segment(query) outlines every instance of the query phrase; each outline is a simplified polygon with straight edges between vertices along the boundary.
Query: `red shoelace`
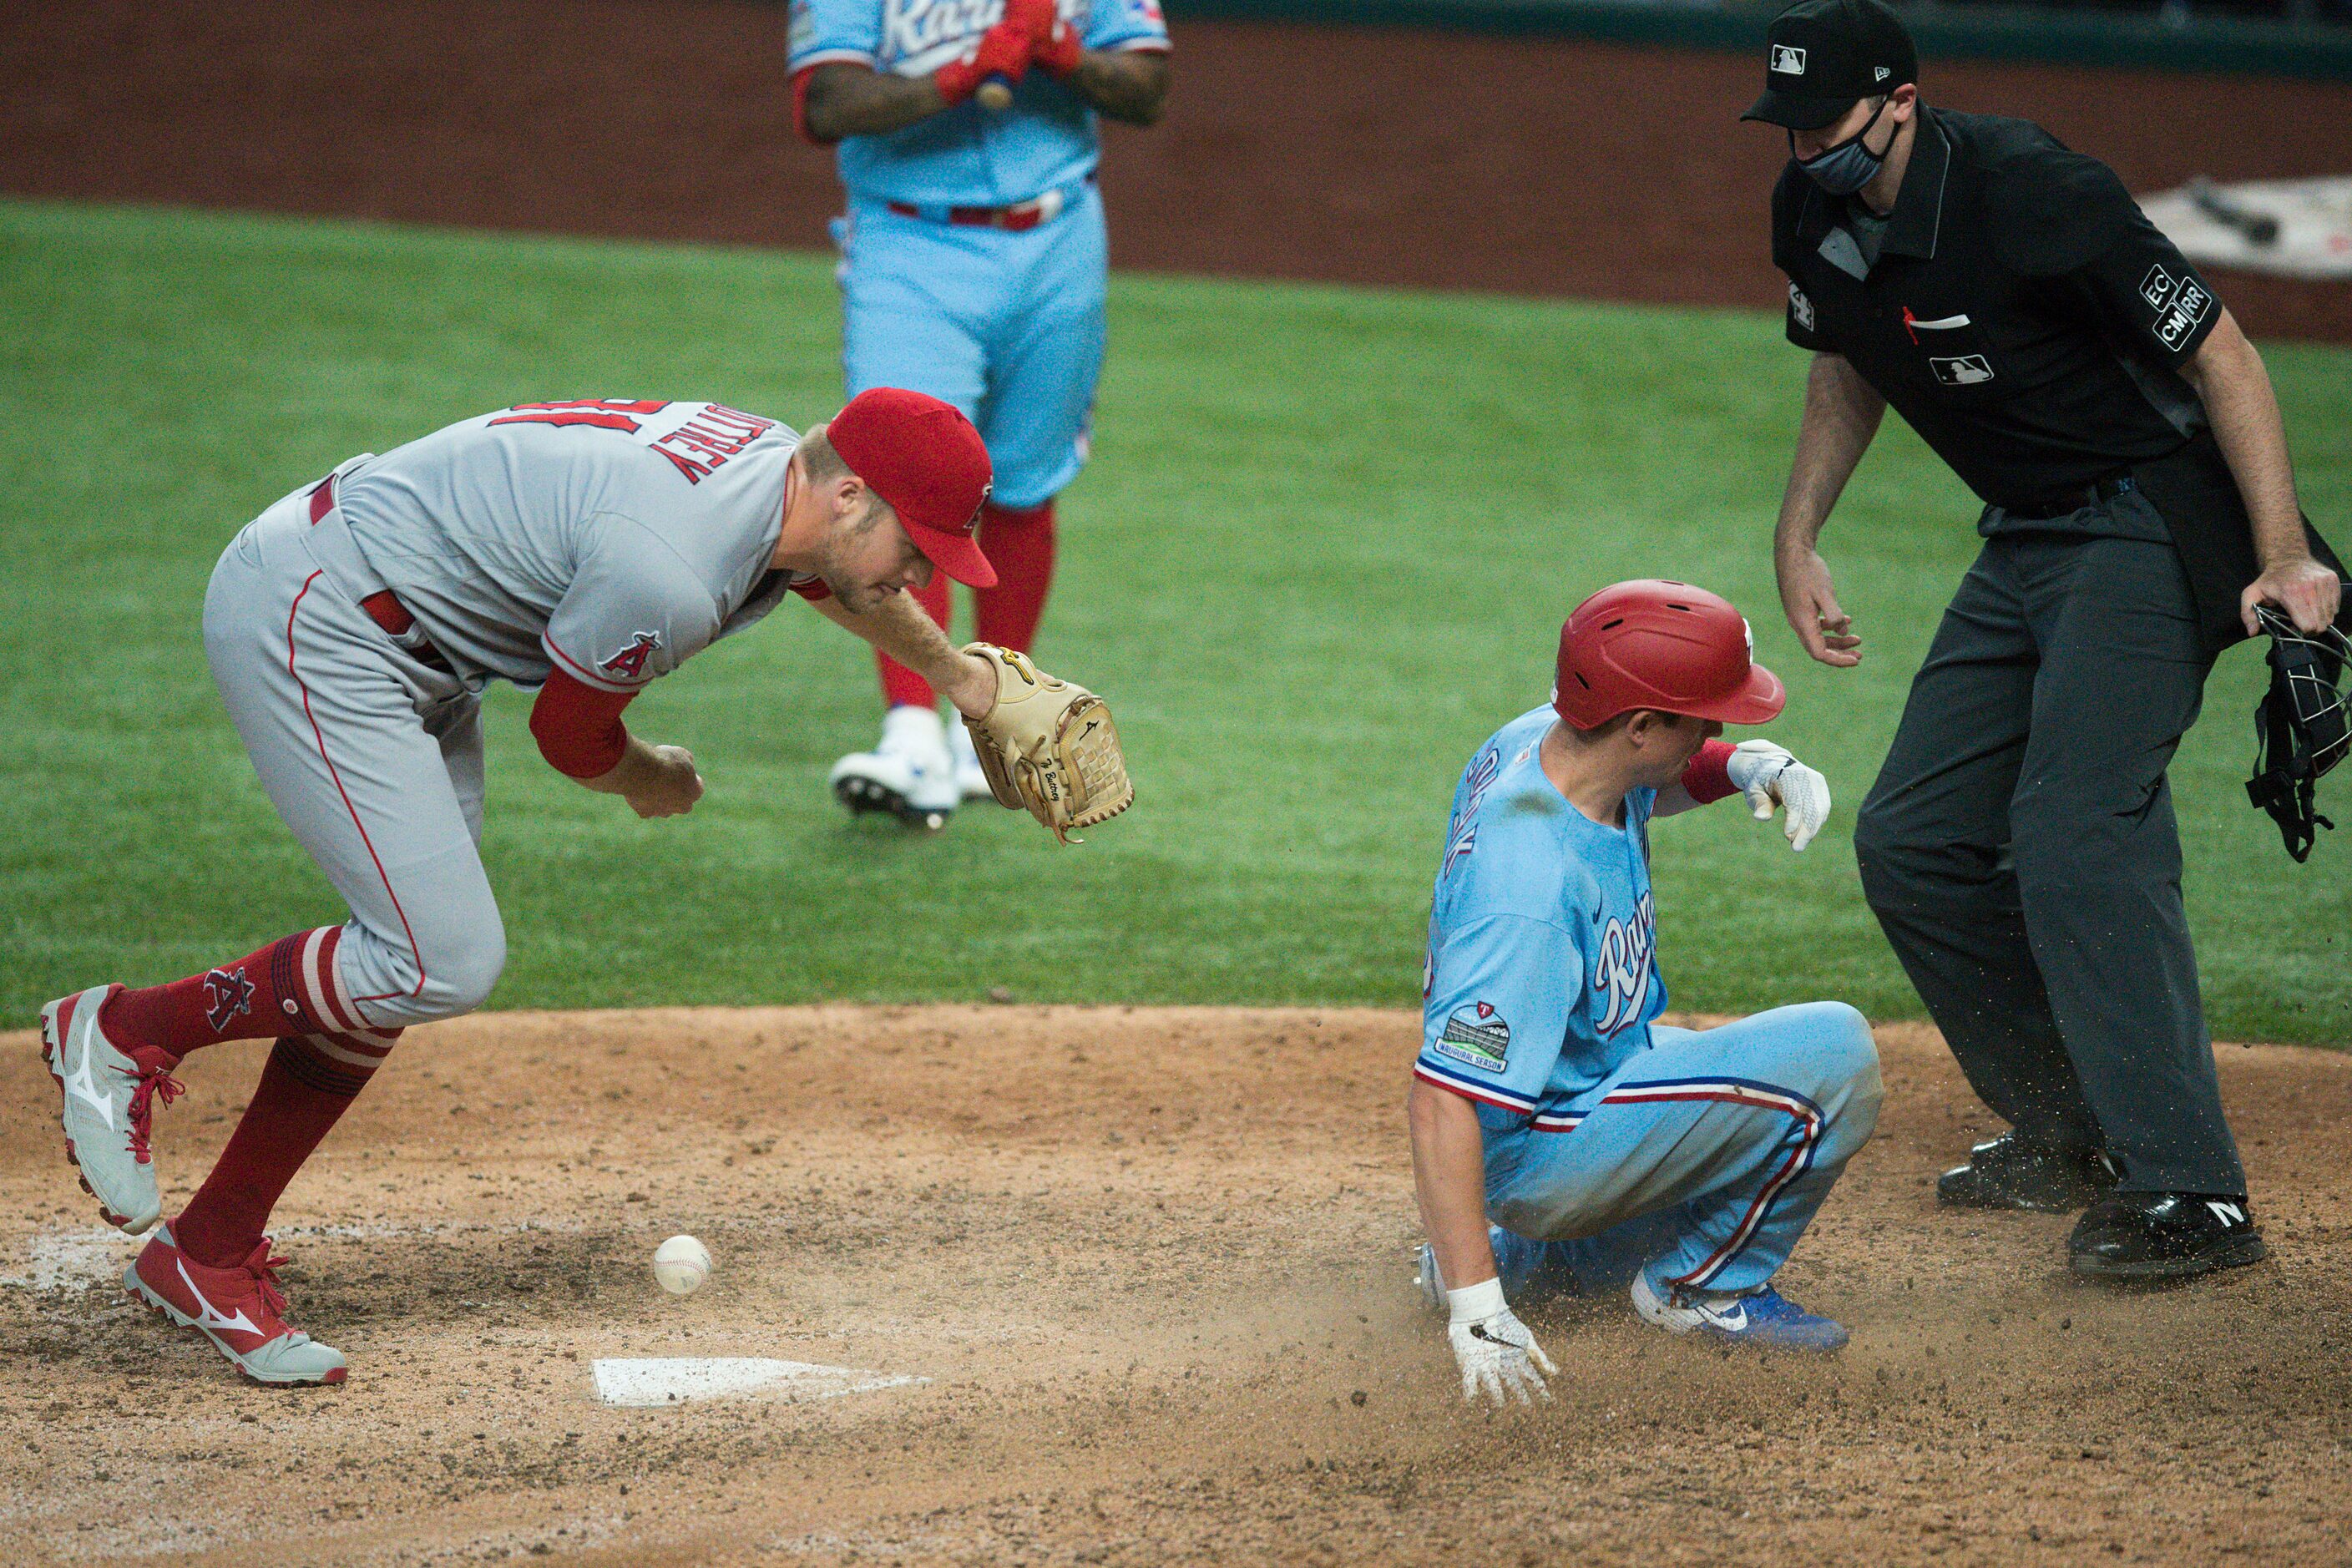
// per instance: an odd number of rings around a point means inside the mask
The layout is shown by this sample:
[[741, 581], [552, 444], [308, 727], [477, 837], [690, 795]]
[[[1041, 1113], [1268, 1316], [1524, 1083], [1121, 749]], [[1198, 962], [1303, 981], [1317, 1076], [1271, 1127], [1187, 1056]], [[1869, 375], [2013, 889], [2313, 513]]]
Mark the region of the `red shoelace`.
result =
[[170, 1075], [168, 1067], [142, 1068], [128, 1107], [129, 1149], [140, 1163], [151, 1163], [150, 1144], [154, 1101], [158, 1099], [166, 1106], [184, 1091], [184, 1086]]
[[271, 1240], [265, 1236], [241, 1267], [254, 1278], [265, 1314], [282, 1322], [287, 1304], [286, 1299], [278, 1285], [276, 1269], [289, 1260], [286, 1258], [270, 1256]]

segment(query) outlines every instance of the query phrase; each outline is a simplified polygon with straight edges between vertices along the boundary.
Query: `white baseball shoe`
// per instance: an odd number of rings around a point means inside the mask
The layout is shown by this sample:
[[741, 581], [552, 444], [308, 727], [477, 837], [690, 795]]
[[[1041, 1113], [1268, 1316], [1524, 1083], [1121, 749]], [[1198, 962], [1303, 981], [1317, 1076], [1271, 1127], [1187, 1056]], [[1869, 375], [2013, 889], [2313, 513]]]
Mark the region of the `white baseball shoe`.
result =
[[1433, 1247], [1425, 1243], [1418, 1248], [1413, 1280], [1414, 1288], [1428, 1308], [1436, 1311], [1448, 1311], [1450, 1308], [1445, 1287], [1439, 1270]]
[[962, 798], [945, 731], [937, 710], [903, 703], [888, 709], [878, 742], [874, 751], [852, 753], [836, 763], [828, 779], [834, 794], [854, 815], [884, 811], [908, 824], [934, 830], [942, 827]]
[[167, 1103], [183, 1090], [165, 1067], [145, 1067], [121, 1049], [99, 1025], [101, 1007], [120, 986], [107, 984], [51, 1002], [41, 1010], [41, 1035], [45, 1061], [62, 1095], [61, 1118], [68, 1154], [107, 1222], [133, 1235], [147, 1231], [160, 1217], [161, 1201], [150, 1150], [152, 1108], [157, 1098]]
[[982, 765], [969, 730], [960, 718], [947, 724], [956, 783], [962, 800], [993, 799], [993, 792]]
[[1754, 1344], [1765, 1348], [1822, 1352], [1836, 1352], [1849, 1342], [1848, 1331], [1833, 1320], [1809, 1311], [1781, 1296], [1768, 1283], [1745, 1291], [1674, 1291], [1663, 1297], [1638, 1271], [1631, 1285], [1632, 1304], [1642, 1320], [1676, 1334], [1696, 1332], [1725, 1342]]

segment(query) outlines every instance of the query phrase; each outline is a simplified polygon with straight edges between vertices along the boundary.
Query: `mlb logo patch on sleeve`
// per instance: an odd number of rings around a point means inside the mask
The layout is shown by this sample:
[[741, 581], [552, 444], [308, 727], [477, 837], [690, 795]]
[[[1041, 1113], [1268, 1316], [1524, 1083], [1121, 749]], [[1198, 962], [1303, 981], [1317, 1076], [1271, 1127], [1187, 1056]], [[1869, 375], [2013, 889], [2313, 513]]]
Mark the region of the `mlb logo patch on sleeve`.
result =
[[1962, 356], [1934, 357], [1929, 360], [1931, 370], [1939, 383], [1951, 387], [1976, 384], [1994, 380], [1994, 373], [1984, 355], [1970, 354]]
[[1804, 47], [1781, 45], [1771, 46], [1769, 69], [1774, 72], [1793, 75], [1803, 75], [1806, 68], [1807, 53]]
[[1434, 1047], [1438, 1054], [1489, 1072], [1505, 1071], [1511, 1028], [1494, 1005], [1479, 1001], [1455, 1010], [1448, 1019]]

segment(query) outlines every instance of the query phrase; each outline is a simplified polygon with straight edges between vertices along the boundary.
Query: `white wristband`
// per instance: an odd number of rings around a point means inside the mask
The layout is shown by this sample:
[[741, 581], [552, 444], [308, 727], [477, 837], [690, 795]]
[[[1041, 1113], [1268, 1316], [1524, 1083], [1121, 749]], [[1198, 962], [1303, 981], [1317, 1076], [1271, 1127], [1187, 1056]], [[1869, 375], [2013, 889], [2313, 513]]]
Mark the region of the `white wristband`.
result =
[[1483, 1321], [1504, 1310], [1507, 1304], [1499, 1279], [1494, 1278], [1482, 1282], [1446, 1292], [1451, 1310], [1450, 1321], [1456, 1325]]

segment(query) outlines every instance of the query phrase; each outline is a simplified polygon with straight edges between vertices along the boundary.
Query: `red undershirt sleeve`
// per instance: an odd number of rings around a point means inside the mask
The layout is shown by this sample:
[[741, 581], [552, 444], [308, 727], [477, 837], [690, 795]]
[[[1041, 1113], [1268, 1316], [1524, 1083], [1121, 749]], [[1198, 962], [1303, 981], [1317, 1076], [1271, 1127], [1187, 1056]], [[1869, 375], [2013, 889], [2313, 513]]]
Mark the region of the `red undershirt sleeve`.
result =
[[559, 669], [551, 671], [532, 707], [530, 729], [544, 758], [559, 772], [578, 780], [595, 779], [612, 771], [625, 754], [627, 732], [620, 716], [637, 692], [607, 691], [588, 686]]
[[1728, 774], [1727, 763], [1735, 750], [1731, 743], [1718, 739], [1706, 742], [1686, 767], [1681, 778], [1681, 785], [1696, 803], [1707, 804], [1737, 793]]

